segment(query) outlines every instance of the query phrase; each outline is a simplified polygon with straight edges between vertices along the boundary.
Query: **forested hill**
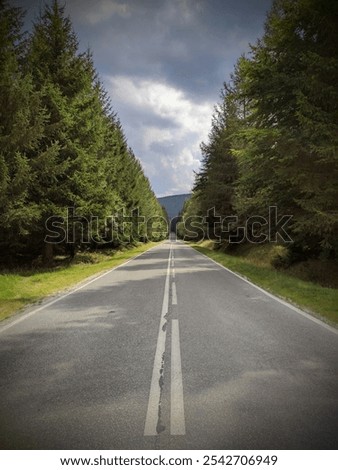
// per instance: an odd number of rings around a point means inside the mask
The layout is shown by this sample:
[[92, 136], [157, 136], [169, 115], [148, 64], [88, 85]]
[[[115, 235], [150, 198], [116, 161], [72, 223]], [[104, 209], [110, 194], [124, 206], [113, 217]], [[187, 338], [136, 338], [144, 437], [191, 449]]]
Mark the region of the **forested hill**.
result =
[[70, 19], [59, 2], [54, 0], [51, 6], [46, 5], [37, 19], [30, 34], [23, 34], [24, 12], [19, 8], [12, 7], [6, 2], [0, 1], [0, 110], [0, 174], [0, 262], [15, 265], [40, 260], [46, 264], [52, 263], [55, 255], [73, 255], [77, 248], [94, 248], [102, 245], [113, 247], [148, 238], [146, 225], [138, 227], [137, 233], [123, 224], [123, 214], [147, 217], [162, 216], [163, 212], [138, 160], [128, 145], [126, 137], [94, 67], [91, 52], [79, 52], [78, 40]]
[[158, 203], [159, 201], [160, 205], [164, 207], [168, 215], [169, 219], [171, 219], [178, 216], [182, 210], [185, 202], [187, 200], [191, 197], [191, 196], [190, 192], [189, 194], [185, 194], [169, 196], [162, 197], [158, 198]]

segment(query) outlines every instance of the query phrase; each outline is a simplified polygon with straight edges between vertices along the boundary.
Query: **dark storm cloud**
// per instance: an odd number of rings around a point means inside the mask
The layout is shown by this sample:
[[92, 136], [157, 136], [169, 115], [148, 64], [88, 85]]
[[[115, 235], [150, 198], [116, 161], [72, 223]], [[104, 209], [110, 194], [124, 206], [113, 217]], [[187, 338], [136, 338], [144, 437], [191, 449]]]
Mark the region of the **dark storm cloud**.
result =
[[262, 30], [265, 13], [272, 1], [265, 0], [139, 0], [84, 2], [80, 0], [68, 0], [68, 9], [71, 13], [77, 29], [81, 33], [82, 43], [89, 42], [95, 53], [95, 60], [99, 69], [106, 74], [161, 78], [193, 95], [202, 95], [214, 99], [222, 83], [231, 71], [234, 63], [240, 54], [247, 51], [249, 42], [255, 42]]
[[[130, 144], [142, 162], [157, 194], [167, 194], [173, 192], [187, 192], [191, 185], [194, 170], [198, 168], [200, 155], [199, 144], [208, 134], [213, 106], [217, 102], [222, 83], [227, 80], [238, 57], [249, 50], [249, 42], [253, 43], [262, 34], [266, 11], [270, 8], [271, 0], [67, 0], [66, 11], [70, 14], [74, 28], [79, 38], [81, 51], [89, 47], [93, 50], [95, 64], [112, 99], [113, 107], [118, 113]], [[44, 2], [37, 0], [12, 0], [17, 5], [24, 6], [28, 11], [28, 22], [37, 15]]]

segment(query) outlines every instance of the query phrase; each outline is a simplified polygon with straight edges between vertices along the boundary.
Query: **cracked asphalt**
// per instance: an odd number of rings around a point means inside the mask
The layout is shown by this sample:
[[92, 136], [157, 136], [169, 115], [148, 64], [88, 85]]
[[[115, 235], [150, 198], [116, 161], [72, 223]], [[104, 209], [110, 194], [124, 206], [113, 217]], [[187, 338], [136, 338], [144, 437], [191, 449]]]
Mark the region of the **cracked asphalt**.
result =
[[[0, 324], [0, 444], [2, 449], [336, 449], [338, 442], [338, 331], [314, 321], [275, 299], [229, 272], [181, 242], [168, 241], [49, 305], [50, 298], [43, 304], [44, 308], [35, 312], [36, 306]], [[158, 418], [155, 435], [144, 435], [147, 410], [153, 406]], [[159, 329], [163, 331], [164, 351], [160, 358], [161, 370], [156, 370], [154, 361], [160, 334]], [[156, 393], [157, 373], [160, 378], [160, 398], [151, 400], [150, 386], [153, 378]], [[179, 327], [179, 337], [172, 341], [174, 319]], [[165, 284], [168, 284], [167, 312], [164, 307]], [[173, 434], [171, 422], [176, 419], [178, 434]], [[173, 256], [171, 267], [167, 270], [170, 248]], [[161, 310], [164, 322], [161, 328]]]

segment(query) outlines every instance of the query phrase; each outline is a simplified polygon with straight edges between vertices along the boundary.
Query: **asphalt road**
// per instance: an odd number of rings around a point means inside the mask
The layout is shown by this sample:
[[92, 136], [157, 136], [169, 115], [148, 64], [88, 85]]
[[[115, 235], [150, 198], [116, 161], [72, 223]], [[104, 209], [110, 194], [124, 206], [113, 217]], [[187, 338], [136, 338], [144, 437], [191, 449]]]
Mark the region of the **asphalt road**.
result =
[[49, 301], [0, 324], [0, 446], [5, 449], [159, 449], [337, 449], [338, 440], [338, 332], [266, 294], [180, 242], [168, 241], [72, 292]]

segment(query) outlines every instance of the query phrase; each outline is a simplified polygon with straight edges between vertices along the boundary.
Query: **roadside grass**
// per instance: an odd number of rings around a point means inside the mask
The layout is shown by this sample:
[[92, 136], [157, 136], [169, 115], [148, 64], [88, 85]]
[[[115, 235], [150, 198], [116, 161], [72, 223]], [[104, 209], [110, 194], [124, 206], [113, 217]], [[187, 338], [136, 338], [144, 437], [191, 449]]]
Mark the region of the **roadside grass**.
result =
[[323, 320], [334, 325], [338, 326], [338, 289], [331, 287], [324, 287], [316, 283], [301, 279], [291, 270], [278, 270], [269, 265], [268, 253], [264, 256], [261, 249], [249, 248], [246, 251], [233, 254], [229, 254], [219, 250], [215, 252], [212, 242], [207, 241], [203, 242], [189, 244], [195, 249], [233, 271], [243, 276], [255, 284], [259, 286]]
[[132, 248], [119, 251], [106, 251], [91, 253], [78, 253], [71, 263], [67, 263], [62, 260], [58, 260], [60, 264], [53, 268], [47, 269], [41, 268], [0, 272], [0, 321], [10, 316], [30, 304], [38, 302], [45, 297], [71, 287], [91, 276], [108, 270], [123, 263], [128, 260], [159, 244], [161, 242], [149, 242]]

